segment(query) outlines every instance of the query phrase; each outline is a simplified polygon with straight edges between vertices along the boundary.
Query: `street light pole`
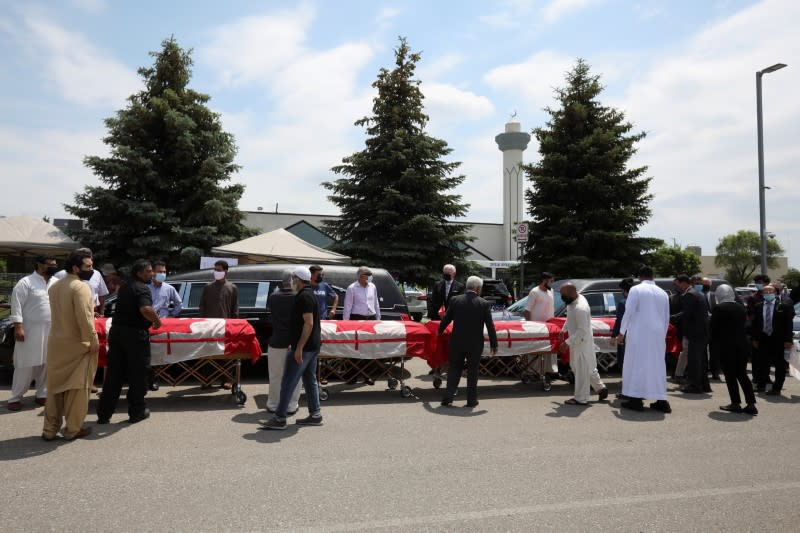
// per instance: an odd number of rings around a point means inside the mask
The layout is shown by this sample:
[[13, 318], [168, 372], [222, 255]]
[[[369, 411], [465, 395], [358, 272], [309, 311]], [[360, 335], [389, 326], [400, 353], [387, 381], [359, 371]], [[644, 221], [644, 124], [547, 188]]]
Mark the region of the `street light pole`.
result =
[[767, 246], [766, 225], [765, 202], [764, 164], [763, 135], [762, 96], [762, 78], [763, 74], [773, 72], [787, 66], [786, 64], [778, 63], [756, 72], [757, 114], [758, 167], [759, 175], [759, 202], [760, 224], [760, 266], [762, 275], [767, 275]]

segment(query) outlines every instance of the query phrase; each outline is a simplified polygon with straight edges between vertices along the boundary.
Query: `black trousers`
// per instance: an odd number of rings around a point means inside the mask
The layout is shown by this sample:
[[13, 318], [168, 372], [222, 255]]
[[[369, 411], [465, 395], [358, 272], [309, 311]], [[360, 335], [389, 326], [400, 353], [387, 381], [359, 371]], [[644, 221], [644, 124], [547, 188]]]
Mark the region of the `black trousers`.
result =
[[688, 342], [687, 361], [687, 379], [689, 385], [706, 390], [709, 388], [708, 375], [706, 370], [707, 354], [707, 340], [704, 338], [689, 338]]
[[451, 399], [455, 396], [465, 364], [467, 368], [467, 403], [473, 403], [477, 402], [477, 386], [479, 366], [481, 354], [472, 354], [464, 352], [457, 352], [451, 351], [449, 355], [449, 365], [447, 373], [447, 386], [445, 396], [446, 399]]
[[786, 362], [784, 358], [784, 347], [781, 339], [770, 336], [763, 335], [759, 343], [758, 356], [754, 355], [754, 359], [758, 358], [759, 362], [757, 366], [758, 376], [754, 370], [754, 380], [761, 386], [765, 386], [769, 381], [770, 366], [775, 366], [775, 378], [773, 384], [773, 390], [781, 390], [785, 381], [786, 371]]
[[137, 417], [142, 415], [146, 406], [144, 398], [147, 391], [147, 379], [151, 356], [149, 331], [117, 324], [112, 324], [109, 339], [108, 366], [100, 400], [97, 409], [98, 419], [109, 419], [113, 414], [117, 405], [123, 383], [127, 377], [128, 391], [126, 396], [128, 404], [128, 413], [130, 417]]
[[751, 405], [756, 403], [756, 399], [752, 383], [747, 375], [747, 353], [728, 353], [720, 354], [718, 353], [723, 371], [730, 398], [732, 404], [741, 404], [741, 398], [739, 392], [739, 387], [741, 387], [747, 404]]
[[721, 364], [719, 351], [714, 349], [709, 339], [708, 351], [709, 367], [710, 372], [712, 376], [719, 376], [721, 368]]

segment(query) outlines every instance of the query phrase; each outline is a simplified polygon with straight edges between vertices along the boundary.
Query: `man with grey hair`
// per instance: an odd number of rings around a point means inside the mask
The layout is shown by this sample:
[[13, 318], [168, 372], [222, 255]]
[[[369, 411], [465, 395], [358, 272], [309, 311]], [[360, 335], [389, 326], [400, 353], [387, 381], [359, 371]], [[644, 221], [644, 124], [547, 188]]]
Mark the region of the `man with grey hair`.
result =
[[357, 271], [357, 280], [349, 285], [346, 291], [343, 309], [343, 320], [381, 320], [380, 307], [376, 287], [372, 282], [372, 272], [367, 266], [360, 266]]
[[451, 406], [456, 393], [466, 359], [467, 371], [467, 407], [474, 407], [478, 405], [477, 386], [479, 364], [484, 348], [484, 327], [488, 334], [492, 356], [497, 353], [498, 343], [495, 329], [491, 314], [491, 304], [479, 296], [483, 283], [479, 277], [473, 275], [467, 279], [466, 293], [453, 297], [450, 302], [444, 317], [439, 326], [438, 334], [442, 335], [450, 322], [454, 323], [449, 342], [449, 363], [446, 392], [441, 402], [442, 406]]
[[[278, 407], [281, 391], [281, 383], [283, 376], [287, 349], [289, 348], [290, 338], [291, 318], [295, 296], [292, 289], [292, 269], [283, 270], [281, 285], [268, 296], [267, 306], [270, 311], [269, 318], [272, 328], [268, 344], [269, 391], [266, 410], [270, 413], [274, 413]], [[301, 385], [299, 381], [290, 398], [287, 414], [292, 415], [297, 411], [299, 398], [301, 391]]]
[[460, 294], [463, 294], [465, 289], [464, 284], [455, 279], [456, 273], [456, 267], [450, 263], [443, 266], [443, 279], [436, 283], [432, 292], [428, 312], [430, 320], [441, 320], [442, 310], [446, 311], [451, 298]]
[[281, 383], [281, 392], [278, 406], [273, 417], [259, 428], [273, 430], [286, 430], [290, 398], [301, 379], [306, 393], [309, 417], [297, 420], [296, 424], [306, 426], [321, 426], [323, 422], [320, 406], [319, 391], [316, 377], [317, 361], [321, 346], [321, 330], [318, 303], [310, 284], [311, 274], [307, 267], [297, 266], [292, 273], [292, 281], [295, 292], [290, 324], [289, 348], [285, 356], [285, 367]]

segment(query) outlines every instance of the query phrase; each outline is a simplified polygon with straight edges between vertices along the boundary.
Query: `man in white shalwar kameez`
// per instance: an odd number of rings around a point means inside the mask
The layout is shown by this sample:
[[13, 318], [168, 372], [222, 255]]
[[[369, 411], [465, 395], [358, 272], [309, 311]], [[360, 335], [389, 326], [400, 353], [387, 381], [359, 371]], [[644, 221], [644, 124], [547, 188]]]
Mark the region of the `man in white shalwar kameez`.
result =
[[14, 367], [11, 395], [7, 404], [8, 410], [15, 411], [21, 410], [21, 401], [34, 379], [37, 388], [35, 398], [37, 405], [44, 407], [47, 395], [47, 379], [46, 370], [47, 346], [51, 323], [51, 313], [47, 289], [56, 281], [52, 276], [56, 269], [56, 260], [52, 257], [37, 257], [35, 271], [18, 282], [12, 291], [10, 319], [14, 325], [15, 345], [13, 357]]
[[591, 320], [591, 312], [590, 307], [585, 297], [577, 293], [575, 286], [570, 283], [564, 283], [560, 289], [561, 296], [566, 305], [567, 313], [567, 319], [563, 331], [569, 335], [559, 349], [565, 352], [568, 345], [570, 352], [570, 365], [575, 378], [575, 397], [568, 400], [564, 404], [584, 406], [588, 404], [591, 386], [595, 386], [599, 392], [605, 388], [596, 371], [596, 359]]
[[666, 370], [665, 360], [666, 346], [666, 338], [669, 322], [669, 300], [666, 292], [653, 283], [653, 270], [647, 266], [640, 268], [639, 277], [642, 282], [630, 289], [620, 331], [622, 339], [626, 346], [622, 393], [626, 400], [621, 403], [621, 407], [640, 411], [644, 410], [643, 399], [653, 399], [657, 401], [650, 404], [651, 408], [667, 413], [672, 411], [667, 399]]

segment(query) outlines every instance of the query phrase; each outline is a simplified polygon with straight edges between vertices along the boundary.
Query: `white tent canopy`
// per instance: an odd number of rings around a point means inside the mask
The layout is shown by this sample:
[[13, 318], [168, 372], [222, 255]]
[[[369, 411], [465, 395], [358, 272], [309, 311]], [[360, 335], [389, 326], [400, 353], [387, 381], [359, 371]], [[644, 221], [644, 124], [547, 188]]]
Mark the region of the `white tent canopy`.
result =
[[49, 254], [64, 255], [80, 246], [79, 244], [53, 225], [39, 218], [23, 215], [0, 218], [0, 254], [7, 255], [45, 255]]
[[350, 257], [335, 253], [313, 245], [297, 237], [284, 229], [280, 228], [275, 230], [226, 245], [211, 249], [213, 254], [239, 257], [240, 263], [273, 262], [306, 263], [335, 264], [350, 264]]

